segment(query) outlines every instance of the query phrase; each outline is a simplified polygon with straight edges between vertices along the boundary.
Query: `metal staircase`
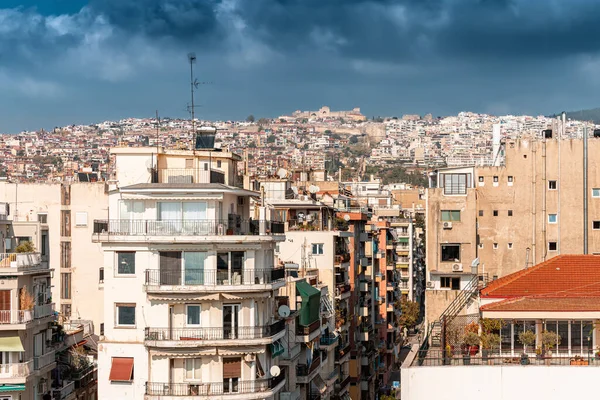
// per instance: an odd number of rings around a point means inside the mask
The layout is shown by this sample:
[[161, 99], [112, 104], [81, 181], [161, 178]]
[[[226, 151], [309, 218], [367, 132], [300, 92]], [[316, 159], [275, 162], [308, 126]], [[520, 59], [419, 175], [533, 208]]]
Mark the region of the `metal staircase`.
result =
[[472, 299], [476, 297], [479, 291], [480, 285], [480, 276], [475, 275], [468, 283], [465, 288], [461, 290], [457, 296], [440, 316], [438, 320], [430, 324], [429, 333], [431, 340], [431, 347], [437, 347], [441, 346], [442, 324], [443, 322], [447, 325], [451, 323], [462, 310], [470, 303]]
[[321, 298], [321, 315], [328, 320], [327, 324], [331, 333], [335, 332], [335, 312], [331, 300], [329, 293], [327, 288], [325, 288], [326, 293], [322, 293]]

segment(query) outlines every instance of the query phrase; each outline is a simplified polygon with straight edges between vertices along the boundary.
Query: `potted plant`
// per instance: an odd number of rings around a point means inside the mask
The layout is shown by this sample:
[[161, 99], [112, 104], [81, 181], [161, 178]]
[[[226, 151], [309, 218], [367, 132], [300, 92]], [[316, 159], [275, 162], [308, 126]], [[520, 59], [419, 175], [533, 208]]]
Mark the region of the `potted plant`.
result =
[[[552, 356], [552, 349], [561, 341], [561, 337], [557, 333], [550, 331], [543, 331], [541, 335], [542, 346], [542, 350], [545, 356], [550, 357]], [[551, 360], [548, 357], [547, 362], [548, 366]]]
[[538, 346], [536, 349], [536, 359], [541, 360], [543, 357], [543, 353], [542, 348]]
[[23, 313], [23, 318], [24, 322], [29, 321], [33, 319], [33, 309], [35, 305], [35, 300], [33, 296], [27, 291], [27, 287], [25, 286], [20, 290], [19, 299], [19, 305], [20, 309]]
[[534, 332], [529, 330], [527, 330], [519, 333], [518, 338], [519, 342], [524, 345], [524, 351], [521, 355], [521, 365], [529, 365], [529, 357], [527, 353], [527, 347], [535, 344], [536, 340], [536, 336]]
[[499, 348], [501, 340], [500, 335], [495, 333], [483, 332], [480, 337], [481, 341], [482, 351], [482, 355], [483, 361], [488, 361], [488, 357], [491, 355], [492, 350]]
[[470, 365], [470, 358], [472, 354], [476, 354], [480, 340], [479, 336], [473, 332], [467, 332], [463, 338], [463, 365]]

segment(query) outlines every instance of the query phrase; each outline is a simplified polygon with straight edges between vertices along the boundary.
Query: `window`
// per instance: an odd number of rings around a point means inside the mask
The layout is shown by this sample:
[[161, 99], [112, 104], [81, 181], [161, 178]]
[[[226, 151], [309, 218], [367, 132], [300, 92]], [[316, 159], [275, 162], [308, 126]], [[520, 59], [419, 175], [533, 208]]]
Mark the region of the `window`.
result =
[[499, 213], [498, 210], [493, 210], [493, 216], [497, 217]]
[[479, 243], [478, 245], [479, 249], [483, 249], [484, 248], [484, 244], [483, 243]]
[[441, 288], [445, 288], [455, 290], [460, 290], [460, 278], [458, 277], [441, 277], [440, 280], [440, 284]]
[[513, 216], [513, 210], [508, 210], [508, 216], [511, 217]]
[[444, 221], [460, 221], [460, 210], [442, 210], [441, 213], [441, 220]]
[[548, 223], [552, 224], [556, 224], [557, 222], [557, 214], [548, 214]]
[[88, 216], [87, 212], [76, 212], [75, 215], [75, 226], [82, 227], [88, 226], [87, 225], [87, 220]]
[[185, 376], [186, 380], [201, 380], [201, 358], [190, 358], [185, 360]]
[[322, 255], [324, 254], [323, 245], [322, 243], [313, 243], [312, 246], [312, 254], [315, 255]]
[[71, 235], [71, 225], [70, 221], [71, 217], [71, 211], [69, 210], [61, 210], [61, 236], [68, 237], [72, 236]]
[[200, 325], [200, 321], [201, 307], [200, 305], [187, 305], [186, 308], [186, 325], [189, 326], [198, 326]]
[[510, 243], [509, 241], [508, 245], [508, 249], [512, 249], [513, 247], [513, 243]]
[[71, 242], [61, 242], [61, 263], [60, 267], [63, 268], [71, 268]]
[[484, 211], [483, 210], [479, 210], [479, 216], [482, 217], [484, 216]]
[[460, 261], [460, 244], [441, 244], [441, 262], [456, 262]]
[[217, 168], [221, 168], [222, 166], [222, 162], [221, 160], [217, 160]]
[[462, 195], [466, 194], [466, 188], [470, 186], [470, 178], [471, 174], [442, 174], [441, 184], [444, 186], [444, 195]]
[[508, 176], [508, 181], [509, 183], [513, 183], [513, 176]]
[[592, 191], [592, 197], [595, 198], [600, 198], [600, 188], [593, 188]]
[[100, 268], [99, 269], [99, 283], [104, 283], [104, 268], [102, 267]]
[[479, 182], [483, 182], [482, 183], [484, 182], [484, 177], [483, 176], [479, 176], [478, 178]]
[[135, 327], [135, 304], [116, 304], [116, 325], [123, 327]]
[[45, 213], [43, 213], [38, 214], [38, 222], [40, 222], [42, 224], [47, 224], [47, 214]]
[[104, 335], [104, 323], [100, 323], [100, 335]]
[[208, 163], [204, 163], [203, 165], [204, 169], [204, 171], [208, 171]]
[[499, 179], [498, 176], [493, 176], [493, 181], [494, 183], [498, 183]]
[[595, 230], [599, 230], [600, 228], [600, 221], [593, 221], [593, 229]]
[[71, 316], [71, 304], [61, 304], [61, 313], [63, 317], [68, 318]]
[[135, 274], [135, 252], [117, 252], [117, 275], [131, 275]]
[[71, 273], [61, 273], [61, 299], [71, 299]]
[[134, 371], [134, 359], [131, 357], [113, 357], [112, 360], [110, 373], [109, 378], [110, 381], [123, 382], [129, 382], [133, 381]]
[[191, 159], [185, 159], [185, 168], [188, 169], [193, 169], [193, 161], [195, 160]]
[[551, 251], [557, 251], [557, 242], [548, 242], [548, 250]]
[[557, 181], [555, 180], [549, 180], [548, 183], [548, 189], [551, 190], [556, 190], [557, 188]]
[[498, 249], [498, 243], [493, 243], [493, 247], [494, 249]]

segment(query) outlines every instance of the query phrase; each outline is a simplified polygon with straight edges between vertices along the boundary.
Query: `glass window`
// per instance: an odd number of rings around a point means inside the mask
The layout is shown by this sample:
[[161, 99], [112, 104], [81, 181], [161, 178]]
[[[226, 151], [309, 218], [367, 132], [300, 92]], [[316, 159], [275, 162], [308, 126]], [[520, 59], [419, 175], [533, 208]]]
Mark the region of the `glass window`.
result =
[[117, 310], [117, 326], [135, 326], [135, 305], [131, 304], [117, 304], [116, 308]]
[[493, 210], [493, 216], [497, 217], [499, 214], [498, 210]]
[[592, 197], [596, 198], [600, 198], [600, 188], [593, 188], [592, 191]]
[[451, 286], [451, 278], [449, 277], [441, 277], [440, 280], [440, 284], [441, 288], [450, 288]]
[[570, 332], [571, 336], [570, 340], [572, 352], [579, 353], [581, 352], [582, 340], [582, 326], [581, 321], [571, 321], [571, 327]]
[[511, 183], [513, 182], [513, 176], [508, 176], [508, 182]]
[[548, 183], [548, 189], [551, 190], [556, 190], [557, 188], [557, 181], [555, 180], [549, 180]]
[[453, 195], [466, 194], [467, 183], [467, 174], [444, 174], [443, 176], [444, 194], [449, 195]]
[[322, 255], [324, 254], [323, 245], [322, 243], [313, 243], [312, 246], [312, 254], [315, 255]]
[[187, 317], [186, 324], [188, 326], [199, 326], [200, 324], [200, 320], [201, 306], [199, 305], [187, 305], [186, 308], [186, 313]]
[[121, 275], [122, 274], [130, 275], [135, 274], [135, 252], [117, 252], [117, 274]]
[[513, 210], [508, 210], [508, 216], [511, 217], [513, 216]]
[[569, 346], [569, 321], [558, 321], [558, 330], [557, 332], [560, 337], [560, 340], [557, 347], [558, 351], [562, 353], [568, 352]]
[[460, 210], [442, 210], [441, 213], [441, 220], [444, 221], [460, 221]]
[[557, 242], [548, 242], [548, 250], [551, 251], [557, 251]]
[[483, 176], [479, 176], [478, 178], [479, 182], [484, 182], [484, 177]]
[[181, 202], [158, 202], [158, 216], [159, 220], [164, 221], [177, 221], [181, 220], [182, 216], [181, 209]]
[[186, 380], [201, 380], [201, 358], [190, 358], [185, 360]]
[[596, 230], [600, 230], [600, 221], [593, 221], [593, 229]]
[[557, 223], [557, 214], [548, 214], [548, 223], [554, 224], [552, 223]]
[[505, 323], [503, 327], [502, 326], [500, 334], [501, 336], [501, 353], [504, 354], [510, 354], [512, 351], [512, 324], [510, 323]]
[[479, 216], [482, 217], [484, 216], [484, 211], [483, 210], [479, 210]]
[[499, 176], [493, 176], [493, 181], [494, 183], [498, 183], [499, 178], [497, 177]]
[[184, 268], [184, 276], [186, 285], [200, 285], [204, 284], [204, 265], [206, 258], [206, 252], [183, 252]]
[[441, 262], [460, 262], [460, 244], [442, 244], [441, 247]]

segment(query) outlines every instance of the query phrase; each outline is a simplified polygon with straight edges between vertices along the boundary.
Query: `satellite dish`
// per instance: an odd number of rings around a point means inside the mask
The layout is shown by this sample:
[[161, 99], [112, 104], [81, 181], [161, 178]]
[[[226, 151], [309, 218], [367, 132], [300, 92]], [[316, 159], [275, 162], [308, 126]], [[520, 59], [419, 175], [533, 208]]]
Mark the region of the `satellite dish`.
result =
[[276, 377], [280, 375], [281, 371], [279, 367], [275, 365], [270, 368], [270, 373], [272, 377]]
[[350, 221], [350, 219], [351, 219], [349, 214], [345, 214], [344, 217], [343, 217], [346, 222]]
[[281, 179], [283, 179], [287, 177], [288, 173], [287, 169], [281, 168], [277, 171], [277, 176]]
[[312, 194], [313, 194], [317, 193], [320, 189], [319, 187], [315, 185], [311, 185], [309, 188], [309, 192]]
[[278, 309], [278, 313], [281, 317], [285, 318], [289, 317], [290, 313], [290, 308], [286, 305], [281, 305]]

